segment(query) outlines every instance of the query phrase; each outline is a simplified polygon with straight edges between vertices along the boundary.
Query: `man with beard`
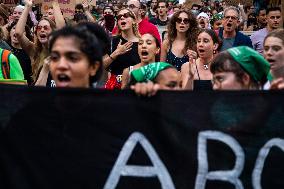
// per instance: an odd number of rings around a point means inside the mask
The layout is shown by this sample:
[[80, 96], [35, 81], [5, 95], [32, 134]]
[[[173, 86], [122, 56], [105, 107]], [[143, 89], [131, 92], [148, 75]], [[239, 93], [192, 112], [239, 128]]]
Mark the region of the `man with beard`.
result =
[[266, 15], [266, 9], [264, 8], [260, 8], [257, 13], [257, 17], [258, 29], [261, 29], [266, 27], [267, 26]]
[[247, 36], [236, 30], [238, 26], [239, 22], [240, 14], [239, 9], [233, 6], [229, 6], [231, 7], [227, 7], [224, 11], [223, 26], [224, 27], [219, 30], [219, 36], [222, 40], [222, 44], [221, 51], [223, 51], [233, 47], [242, 46], [247, 46], [252, 48], [252, 44], [251, 39]]
[[165, 30], [166, 31], [167, 24], [169, 19], [168, 18], [168, 14], [167, 16], [168, 10], [168, 4], [167, 0], [160, 0], [158, 1], [157, 12], [158, 16], [151, 19], [149, 21], [156, 26], [157, 26], [160, 36], [162, 36], [162, 34]]
[[267, 9], [267, 25], [266, 27], [255, 32], [251, 37], [253, 48], [260, 53], [263, 54], [263, 42], [265, 37], [271, 32], [279, 28], [282, 21], [282, 16], [280, 7], [272, 7]]

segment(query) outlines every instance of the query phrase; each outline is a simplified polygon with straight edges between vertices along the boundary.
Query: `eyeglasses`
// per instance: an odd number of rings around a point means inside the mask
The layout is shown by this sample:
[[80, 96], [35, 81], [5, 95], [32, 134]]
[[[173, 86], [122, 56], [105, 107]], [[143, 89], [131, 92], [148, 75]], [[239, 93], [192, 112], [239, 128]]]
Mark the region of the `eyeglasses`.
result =
[[186, 19], [178, 18], [177, 18], [176, 22], [180, 24], [183, 22], [184, 24], [188, 24], [189, 23], [189, 19], [185, 18]]
[[133, 4], [131, 4], [127, 6], [129, 9], [132, 9], [139, 8], [137, 7]]
[[120, 20], [123, 16], [125, 18], [129, 18], [130, 17], [134, 19], [134, 17], [130, 14], [132, 13], [128, 12], [126, 13], [117, 15], [117, 19]]
[[46, 25], [44, 26], [37, 26], [36, 29], [37, 31], [41, 31], [42, 29], [42, 27], [45, 31], [50, 30], [50, 27]]
[[229, 20], [231, 17], [232, 20], [236, 20], [239, 19], [235, 16], [225, 16], [225, 18], [224, 16], [225, 20]]

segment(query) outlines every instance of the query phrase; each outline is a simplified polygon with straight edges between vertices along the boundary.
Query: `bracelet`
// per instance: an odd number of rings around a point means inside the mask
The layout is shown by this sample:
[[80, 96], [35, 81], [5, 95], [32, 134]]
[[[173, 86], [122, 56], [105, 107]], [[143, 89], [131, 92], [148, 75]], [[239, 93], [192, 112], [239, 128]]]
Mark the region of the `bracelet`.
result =
[[113, 62], [115, 60], [110, 54], [109, 56], [112, 60]]

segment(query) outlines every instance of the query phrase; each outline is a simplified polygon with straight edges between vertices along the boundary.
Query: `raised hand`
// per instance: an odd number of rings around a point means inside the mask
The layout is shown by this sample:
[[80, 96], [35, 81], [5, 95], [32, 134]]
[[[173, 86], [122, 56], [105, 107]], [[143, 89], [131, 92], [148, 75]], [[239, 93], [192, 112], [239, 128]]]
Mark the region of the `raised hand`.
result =
[[195, 63], [195, 62], [197, 58], [197, 52], [194, 51], [189, 49], [188, 51], [187, 49], [187, 54], [189, 58], [189, 63], [191, 64]]
[[25, 5], [28, 7], [32, 7], [33, 5], [33, 0], [24, 0]]

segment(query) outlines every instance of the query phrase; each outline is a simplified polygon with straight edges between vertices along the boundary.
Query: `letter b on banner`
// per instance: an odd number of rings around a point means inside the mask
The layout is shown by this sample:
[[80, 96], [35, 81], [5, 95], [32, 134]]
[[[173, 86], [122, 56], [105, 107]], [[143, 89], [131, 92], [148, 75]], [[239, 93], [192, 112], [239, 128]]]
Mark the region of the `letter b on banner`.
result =
[[[175, 189], [173, 182], [165, 166], [148, 140], [139, 132], [135, 132], [130, 136], [124, 145], [112, 170], [110, 175], [107, 180], [106, 185], [105, 183], [104, 189], [115, 189], [118, 183], [121, 176], [142, 177], [155, 177], [157, 176], [160, 182], [163, 189]], [[140, 143], [143, 148], [149, 157], [153, 166], [149, 166], [127, 165], [127, 162], [131, 155], [137, 143]]]

